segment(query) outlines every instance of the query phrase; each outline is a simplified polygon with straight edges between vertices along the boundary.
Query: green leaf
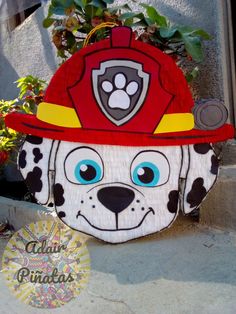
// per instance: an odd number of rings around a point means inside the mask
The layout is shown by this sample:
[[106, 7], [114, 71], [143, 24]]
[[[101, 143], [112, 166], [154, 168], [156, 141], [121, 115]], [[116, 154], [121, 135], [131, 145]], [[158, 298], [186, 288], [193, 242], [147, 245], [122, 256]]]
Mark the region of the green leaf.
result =
[[145, 27], [149, 25], [148, 23], [147, 25], [146, 18], [142, 19], [141, 20], [136, 22], [129, 26], [134, 27]]
[[46, 28], [50, 27], [54, 22], [55, 20], [51, 18], [45, 18], [43, 21], [43, 27]]
[[75, 44], [76, 41], [75, 38], [72, 33], [68, 33], [67, 38], [66, 36], [67, 44], [70, 48], [71, 47]]
[[22, 87], [19, 94], [19, 97], [21, 100], [26, 93], [28, 88], [26, 87], [28, 86], [22, 86]]
[[114, 2], [114, 0], [104, 0], [102, 1], [108, 4], [113, 4]]
[[178, 30], [176, 29], [178, 28], [173, 28], [169, 27], [171, 28], [163, 27], [165, 28], [161, 27], [159, 30], [160, 36], [163, 38], [169, 38], [173, 37]]
[[29, 104], [25, 102], [24, 102], [22, 106], [22, 110], [23, 109], [25, 113], [30, 113], [30, 111]]
[[125, 26], [129, 26], [129, 27], [133, 25], [133, 18], [129, 18], [125, 20], [124, 23]]
[[147, 26], [149, 26], [153, 25], [153, 21], [149, 18], [148, 17], [144, 17], [144, 20]]
[[148, 18], [150, 18], [153, 22], [154, 25], [155, 23], [159, 26], [163, 27], [167, 27], [168, 26], [168, 22], [167, 18], [159, 14], [156, 9], [152, 6], [150, 6], [146, 4], [142, 3], [143, 4], [139, 4], [146, 9], [146, 14], [147, 12]]
[[96, 16], [97, 7], [91, 5], [87, 5], [85, 8], [85, 13], [86, 17], [90, 20], [95, 16]]
[[104, 10], [102, 8], [98, 7], [95, 13], [95, 15], [99, 17], [103, 17], [103, 14]]
[[199, 68], [197, 67], [195, 67], [192, 71], [187, 73], [185, 76], [188, 83], [191, 83], [199, 74]]
[[192, 27], [188, 26], [178, 26], [177, 28], [181, 34], [191, 34], [189, 33], [193, 32], [194, 29]]
[[177, 28], [181, 34], [195, 37], [197, 36], [205, 40], [211, 40], [212, 38], [207, 32], [202, 29], [193, 29], [192, 27], [186, 26], [182, 26]]
[[57, 55], [61, 58], [63, 59], [66, 58], [66, 55], [64, 50], [62, 48], [61, 50], [57, 50]]
[[48, 14], [47, 18], [51, 17], [53, 13], [52, 10], [53, 12], [53, 7], [51, 3], [48, 8]]
[[23, 85], [25, 84], [25, 83], [19, 80], [18, 80], [14, 83], [20, 82], [17, 84], [17, 88], [19, 88]]
[[82, 9], [85, 9], [85, 7], [87, 3], [87, 1], [85, 0], [74, 0], [74, 3], [79, 7]]
[[51, 15], [57, 15], [61, 16], [65, 15], [65, 9], [62, 7], [56, 7], [52, 6], [51, 9]]
[[191, 34], [193, 36], [198, 36], [205, 40], [211, 40], [212, 38], [207, 32], [202, 29], [198, 29], [194, 30]]
[[65, 9], [66, 9], [72, 6], [74, 1], [72, 0], [51, 0], [51, 3], [53, 7], [61, 7]]
[[182, 35], [183, 43], [184, 41], [185, 48], [188, 54], [192, 57], [194, 61], [198, 62], [202, 62], [204, 57], [203, 54], [202, 48], [201, 41], [198, 37], [193, 37], [186, 35]]
[[126, 20], [132, 18], [138, 18], [140, 19], [144, 18], [144, 17], [143, 13], [135, 12], [128, 12], [124, 13], [119, 16], [119, 20]]
[[104, 1], [100, 0], [94, 0], [92, 1], [91, 1], [90, 5], [95, 6], [93, 7], [105, 9], [107, 6], [106, 2], [105, 4]]

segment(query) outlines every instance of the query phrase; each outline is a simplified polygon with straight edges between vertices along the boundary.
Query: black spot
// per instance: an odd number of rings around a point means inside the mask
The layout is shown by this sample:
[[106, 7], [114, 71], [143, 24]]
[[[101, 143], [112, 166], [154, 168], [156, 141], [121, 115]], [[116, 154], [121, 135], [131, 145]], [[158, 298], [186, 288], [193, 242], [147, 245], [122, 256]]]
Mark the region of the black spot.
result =
[[21, 169], [24, 169], [25, 168], [27, 164], [26, 159], [27, 152], [24, 150], [22, 150], [19, 155], [19, 165]]
[[60, 211], [59, 213], [58, 211], [58, 216], [59, 218], [63, 218], [66, 217], [66, 213], [64, 211]]
[[56, 185], [55, 183], [53, 190], [55, 205], [57, 206], [61, 206], [63, 205], [65, 201], [64, 196], [64, 190], [61, 184], [57, 183]]
[[43, 154], [41, 152], [39, 148], [34, 148], [33, 151], [33, 153], [35, 157], [34, 158], [34, 162], [37, 163], [43, 158]]
[[43, 184], [42, 183], [41, 178], [42, 174], [42, 170], [38, 167], [34, 167], [33, 171], [29, 172], [27, 175], [26, 179], [26, 183], [29, 188], [30, 192], [34, 195], [36, 192], [40, 192], [42, 189]]
[[54, 204], [51, 202], [46, 205], [49, 207], [54, 207]]
[[179, 195], [179, 191], [175, 190], [174, 190], [169, 193], [169, 201], [167, 205], [167, 207], [170, 213], [176, 213], [178, 208]]
[[215, 175], [217, 175], [219, 166], [219, 162], [218, 158], [214, 155], [212, 155], [211, 160], [211, 168], [210, 172]]
[[208, 153], [208, 151], [212, 149], [211, 145], [208, 143], [203, 143], [199, 144], [195, 144], [194, 147], [195, 152], [197, 152], [199, 154], [204, 154]]
[[187, 197], [187, 201], [190, 205], [190, 208], [198, 207], [206, 195], [207, 193], [206, 189], [204, 186], [204, 179], [200, 177], [196, 179], [195, 179], [192, 185], [191, 191], [188, 193]]
[[28, 142], [32, 144], [38, 145], [42, 144], [43, 140], [42, 138], [31, 135], [27, 135], [26, 140]]

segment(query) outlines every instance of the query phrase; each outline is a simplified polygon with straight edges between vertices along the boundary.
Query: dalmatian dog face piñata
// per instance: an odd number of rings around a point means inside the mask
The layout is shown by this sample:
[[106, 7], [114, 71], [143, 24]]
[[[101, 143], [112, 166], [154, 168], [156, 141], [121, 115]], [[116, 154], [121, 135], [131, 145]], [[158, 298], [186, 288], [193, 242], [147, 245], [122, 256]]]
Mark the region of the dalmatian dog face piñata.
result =
[[[210, 144], [198, 144], [186, 146], [160, 147], [128, 147], [105, 145], [86, 145], [82, 143], [74, 143], [62, 141], [55, 141], [28, 136], [19, 155], [19, 164], [22, 173], [31, 191], [40, 202], [45, 205], [53, 202], [58, 216], [62, 221], [72, 228], [92, 235], [107, 242], [122, 242], [156, 232], [169, 227], [178, 214], [181, 194], [183, 193], [183, 209], [185, 213], [189, 213], [198, 207], [215, 181], [218, 171], [218, 160]], [[180, 192], [180, 180], [185, 182]]]
[[82, 49], [61, 66], [52, 79], [46, 92], [44, 102], [39, 105], [36, 116], [11, 113], [6, 118], [6, 122], [9, 127], [28, 134], [20, 152], [18, 160], [20, 170], [31, 192], [40, 203], [55, 211], [60, 219], [71, 228], [111, 243], [120, 243], [160, 231], [170, 226], [176, 218], [180, 209], [187, 214], [199, 207], [216, 180], [218, 172], [218, 160], [211, 143], [225, 140], [234, 136], [232, 125], [226, 124], [227, 114], [224, 105], [214, 100], [205, 100], [195, 105], [183, 74], [171, 58], [152, 46], [135, 40], [130, 29], [126, 27], [116, 27], [112, 29], [110, 38]]

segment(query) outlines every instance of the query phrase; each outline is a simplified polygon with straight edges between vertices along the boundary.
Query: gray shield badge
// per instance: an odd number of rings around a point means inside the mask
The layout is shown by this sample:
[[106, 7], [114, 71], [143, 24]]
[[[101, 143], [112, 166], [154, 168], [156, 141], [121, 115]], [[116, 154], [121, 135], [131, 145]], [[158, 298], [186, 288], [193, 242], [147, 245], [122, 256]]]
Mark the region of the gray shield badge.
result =
[[94, 95], [99, 106], [102, 111], [109, 120], [118, 126], [122, 125], [130, 120], [136, 114], [143, 104], [148, 91], [149, 79], [149, 74], [143, 71], [142, 64], [128, 60], [111, 60], [100, 63], [100, 69], [94, 69], [92, 72], [92, 82]]

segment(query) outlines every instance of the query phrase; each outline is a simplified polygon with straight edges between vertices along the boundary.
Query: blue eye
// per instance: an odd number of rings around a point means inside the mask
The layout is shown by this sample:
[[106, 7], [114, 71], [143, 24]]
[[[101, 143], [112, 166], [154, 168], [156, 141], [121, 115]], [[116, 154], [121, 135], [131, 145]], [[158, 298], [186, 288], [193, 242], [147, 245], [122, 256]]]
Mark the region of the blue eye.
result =
[[102, 170], [99, 164], [96, 162], [92, 160], [88, 159], [84, 159], [77, 164], [74, 172], [75, 176], [79, 183], [84, 184], [90, 184], [95, 183], [101, 180], [102, 176]]
[[160, 172], [157, 166], [154, 164], [150, 162], [142, 162], [136, 166], [133, 172], [132, 177], [133, 182], [137, 185], [147, 187], [153, 187], [157, 185], [159, 181], [160, 177]]

